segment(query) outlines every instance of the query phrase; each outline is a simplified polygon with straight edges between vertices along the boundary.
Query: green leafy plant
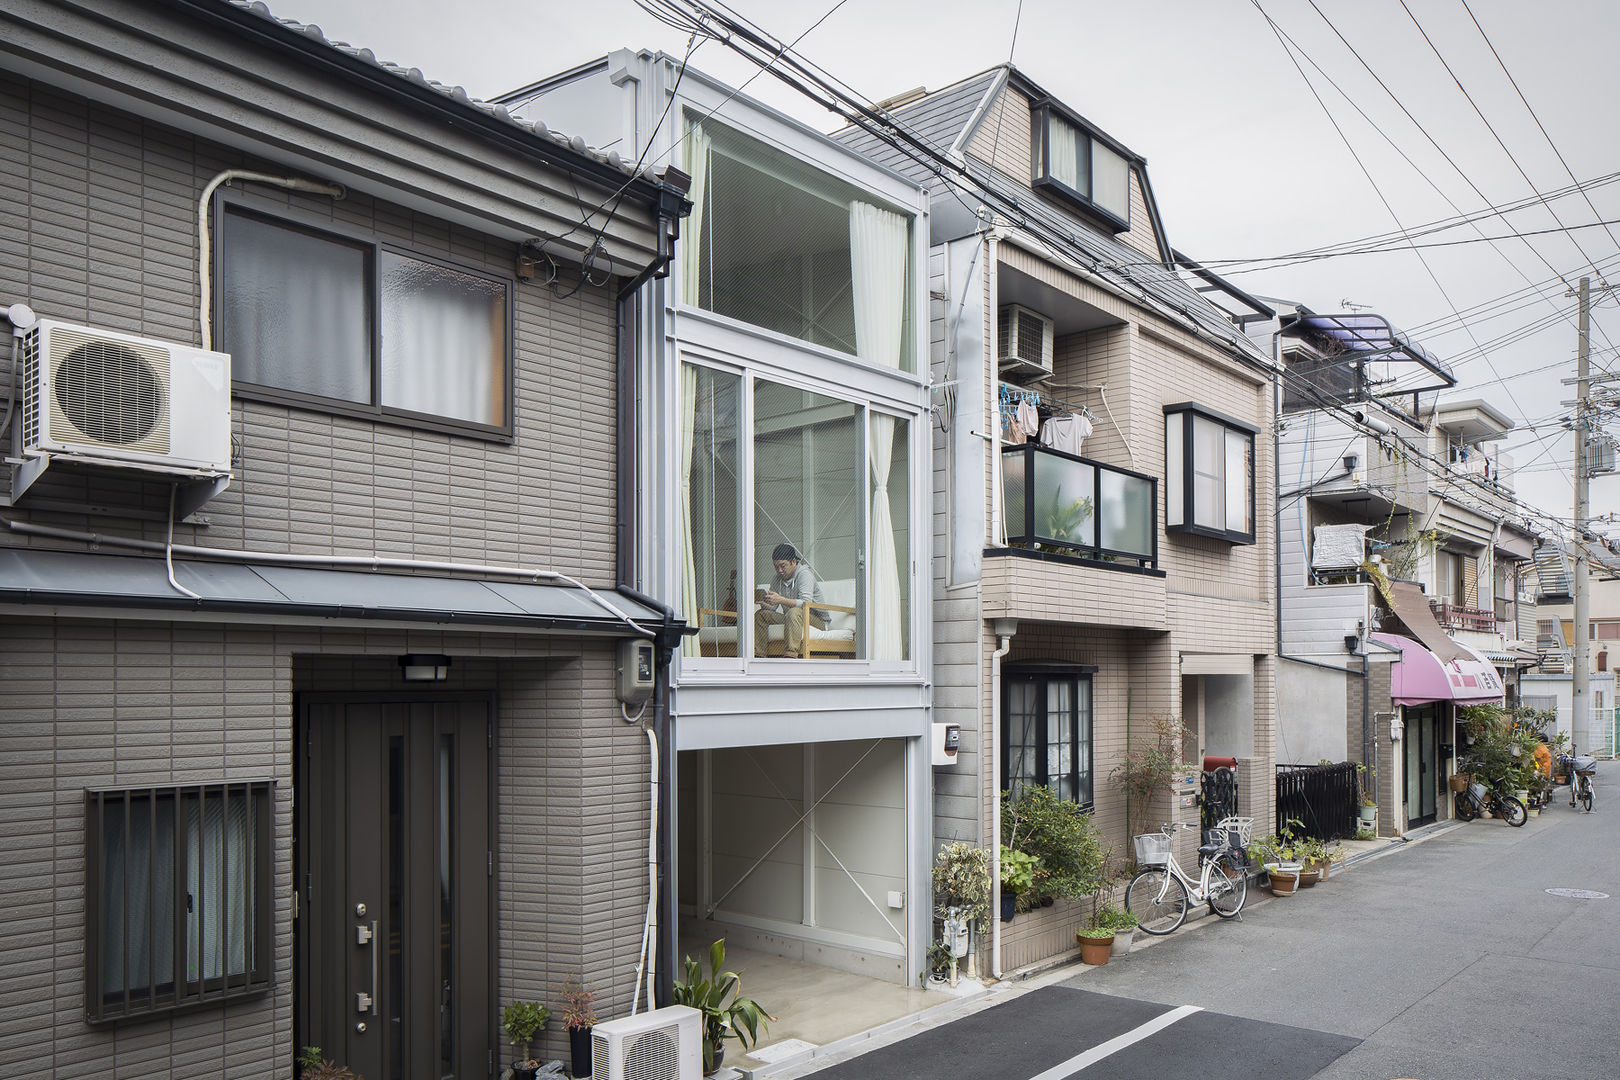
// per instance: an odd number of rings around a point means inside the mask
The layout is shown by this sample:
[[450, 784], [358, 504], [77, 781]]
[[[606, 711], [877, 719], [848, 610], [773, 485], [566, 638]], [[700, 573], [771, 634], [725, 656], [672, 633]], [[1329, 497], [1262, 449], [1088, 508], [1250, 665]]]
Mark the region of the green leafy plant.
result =
[[1004, 892], [1019, 894], [1029, 891], [1033, 886], [1036, 874], [1040, 869], [1041, 861], [1037, 856], [1007, 846], [1003, 843], [1000, 847], [1000, 884]]
[[1114, 928], [1110, 926], [1101, 926], [1086, 924], [1077, 929], [1076, 933], [1079, 938], [1096, 939], [1112, 938], [1115, 933]]
[[569, 976], [565, 980], [559, 994], [559, 1017], [569, 1031], [592, 1028], [598, 1020], [594, 1006], [595, 992], [588, 987], [579, 976]]
[[930, 977], [937, 979], [942, 979], [948, 974], [954, 955], [951, 947], [944, 942], [936, 940], [929, 945], [926, 951], [927, 970], [923, 973], [925, 978]]
[[295, 1062], [300, 1080], [361, 1080], [358, 1076], [349, 1069], [321, 1056], [323, 1052], [320, 1046], [309, 1045], [301, 1048], [295, 1056]]
[[1067, 501], [1063, 500], [1061, 484], [1052, 494], [1049, 504], [1044, 508], [1040, 516], [1046, 523], [1051, 539], [1073, 543], [1082, 543], [1090, 539], [1084, 533], [1084, 527], [1091, 520], [1093, 511], [1093, 499], [1086, 495]]
[[527, 1069], [538, 1068], [539, 1064], [529, 1053], [530, 1044], [544, 1027], [550, 1016], [550, 1010], [537, 1002], [516, 1000], [505, 1006], [502, 1016], [502, 1028], [511, 1044], [521, 1049], [521, 1057], [513, 1067]]
[[1303, 821], [1296, 818], [1288, 818], [1276, 833], [1255, 838], [1249, 847], [1251, 856], [1258, 859], [1262, 865], [1286, 863], [1299, 863], [1303, 861], [1301, 854], [1305, 838], [1302, 833]]
[[1107, 922], [1117, 933], [1135, 929], [1138, 925], [1138, 918], [1127, 909], [1112, 906], [1108, 909]]
[[1105, 858], [1090, 814], [1074, 803], [1061, 800], [1048, 788], [1036, 785], [1023, 786], [1016, 798], [1005, 793], [1002, 820], [1003, 843], [1008, 847], [1036, 857], [1040, 862], [1033, 872], [1031, 893], [1069, 900], [1083, 899], [1095, 889], [1103, 874]]
[[933, 880], [936, 917], [944, 918], [949, 907], [959, 908], [963, 919], [980, 919], [987, 913], [990, 894], [990, 863], [988, 850], [966, 843], [956, 842], [943, 846], [937, 854], [933, 869]]
[[745, 1052], [757, 1043], [772, 1017], [754, 1000], [741, 995], [738, 973], [723, 970], [725, 957], [723, 937], [712, 944], [709, 951], [707, 972], [689, 956], [684, 959], [684, 979], [673, 983], [674, 1003], [697, 1009], [702, 1014], [704, 1070], [706, 1075], [714, 1071], [725, 1039], [736, 1038]]
[[1358, 828], [1354, 838], [1359, 841], [1368, 841], [1377, 839], [1377, 835], [1374, 828], [1363, 826]]
[[1129, 830], [1134, 835], [1148, 831], [1147, 823], [1153, 797], [1167, 791], [1172, 777], [1187, 767], [1179, 760], [1186, 731], [1182, 722], [1174, 716], [1160, 716], [1149, 719], [1152, 736], [1146, 743], [1129, 749], [1120, 763], [1109, 773], [1109, 780], [1125, 793], [1129, 810]]

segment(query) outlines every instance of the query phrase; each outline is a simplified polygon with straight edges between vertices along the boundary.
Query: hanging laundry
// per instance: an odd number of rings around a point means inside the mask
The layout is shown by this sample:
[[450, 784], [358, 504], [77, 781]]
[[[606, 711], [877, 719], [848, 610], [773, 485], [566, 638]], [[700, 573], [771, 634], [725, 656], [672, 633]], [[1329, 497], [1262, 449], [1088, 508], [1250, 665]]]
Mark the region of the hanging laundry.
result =
[[1044, 423], [1040, 434], [1040, 443], [1053, 449], [1078, 456], [1082, 451], [1083, 440], [1092, 433], [1093, 427], [1090, 418], [1080, 413], [1074, 413], [1052, 417]]
[[1025, 441], [1038, 435], [1041, 425], [1039, 414], [1035, 405], [1028, 400], [1024, 400], [1019, 403], [1016, 416], [1017, 425], [1022, 431], [1024, 438], [1018, 441]]

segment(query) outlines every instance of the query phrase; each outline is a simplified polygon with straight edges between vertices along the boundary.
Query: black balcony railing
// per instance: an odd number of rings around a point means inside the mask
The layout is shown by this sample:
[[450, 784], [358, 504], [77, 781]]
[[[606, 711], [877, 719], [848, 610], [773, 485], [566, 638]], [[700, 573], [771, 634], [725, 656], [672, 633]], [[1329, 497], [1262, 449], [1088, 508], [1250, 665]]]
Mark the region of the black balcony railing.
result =
[[1157, 499], [1155, 478], [1033, 444], [1003, 447], [1002, 467], [1008, 544], [1015, 547], [1032, 547], [1104, 562], [1121, 562], [1131, 566], [1157, 568]]

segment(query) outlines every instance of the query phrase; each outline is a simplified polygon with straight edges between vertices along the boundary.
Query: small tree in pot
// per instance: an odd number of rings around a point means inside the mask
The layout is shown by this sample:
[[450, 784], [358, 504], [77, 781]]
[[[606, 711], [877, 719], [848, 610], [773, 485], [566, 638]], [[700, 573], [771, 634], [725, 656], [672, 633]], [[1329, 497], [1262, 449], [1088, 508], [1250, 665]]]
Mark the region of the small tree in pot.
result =
[[544, 1027], [550, 1016], [550, 1010], [537, 1002], [517, 1000], [508, 1004], [503, 1011], [502, 1026], [511, 1044], [521, 1049], [521, 1057], [512, 1064], [513, 1080], [532, 1080], [540, 1067], [540, 1062], [530, 1056], [530, 1044]]
[[569, 976], [564, 983], [559, 996], [559, 1016], [569, 1032], [571, 1066], [570, 1070], [575, 1078], [590, 1077], [593, 1070], [591, 1042], [591, 1031], [598, 1018], [594, 1006], [594, 992], [577, 976]]
[[772, 1018], [756, 1001], [740, 995], [740, 975], [723, 969], [725, 953], [723, 937], [711, 945], [706, 976], [698, 962], [686, 957], [684, 961], [685, 980], [673, 983], [674, 1003], [695, 1008], [702, 1014], [704, 1074], [708, 1076], [718, 1069], [723, 1060], [725, 1038], [736, 1038], [745, 1052], [756, 1044]]

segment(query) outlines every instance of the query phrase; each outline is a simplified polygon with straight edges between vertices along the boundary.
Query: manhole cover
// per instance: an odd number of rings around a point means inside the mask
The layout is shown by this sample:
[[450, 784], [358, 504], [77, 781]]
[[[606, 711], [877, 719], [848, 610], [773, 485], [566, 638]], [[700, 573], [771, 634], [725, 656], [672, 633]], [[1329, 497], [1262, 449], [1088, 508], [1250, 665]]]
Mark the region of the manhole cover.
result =
[[1549, 888], [1544, 891], [1551, 895], [1568, 898], [1581, 899], [1609, 899], [1609, 894], [1592, 890], [1565, 888]]

